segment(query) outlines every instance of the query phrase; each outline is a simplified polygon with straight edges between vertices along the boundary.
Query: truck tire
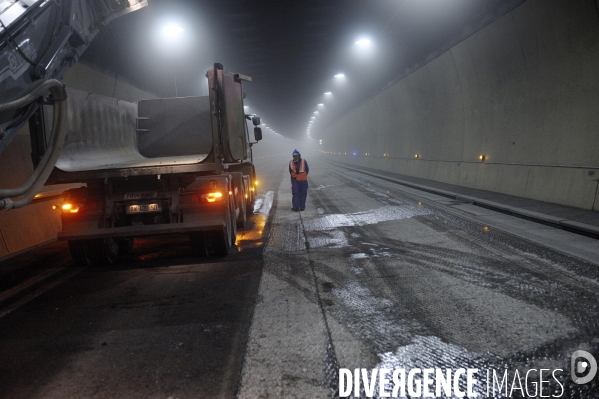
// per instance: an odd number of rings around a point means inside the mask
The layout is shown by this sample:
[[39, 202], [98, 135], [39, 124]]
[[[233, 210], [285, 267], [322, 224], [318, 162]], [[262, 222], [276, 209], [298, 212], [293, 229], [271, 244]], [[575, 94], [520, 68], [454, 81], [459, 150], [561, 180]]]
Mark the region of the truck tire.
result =
[[231, 216], [230, 214], [231, 220], [231, 228], [230, 232], [231, 236], [231, 246], [234, 246], [236, 244], [237, 224], [237, 220], [236, 216], [235, 211], [237, 207], [236, 200], [235, 196], [230, 196]]
[[119, 254], [119, 242], [112, 238], [105, 238], [107, 239], [84, 240], [69, 241], [69, 249], [72, 259], [77, 265], [86, 266], [98, 266], [106, 264], [112, 264], [116, 262]]
[[120, 255], [126, 255], [130, 253], [132, 251], [134, 243], [134, 238], [132, 237], [128, 237], [124, 238], [121, 238], [117, 240], [119, 246], [118, 253]]
[[247, 223], [246, 203], [245, 198], [245, 194], [246, 193], [242, 192], [240, 197], [239, 206], [239, 213], [237, 219], [237, 227], [240, 228], [245, 228]]
[[88, 253], [88, 260], [92, 266], [98, 266], [108, 264], [114, 264], [118, 258], [119, 252], [119, 245], [118, 241], [112, 238], [106, 238], [104, 239], [90, 240], [87, 245]]
[[252, 173], [250, 179], [250, 185], [248, 189], [248, 197], [246, 205], [246, 212], [247, 216], [251, 216], [254, 212], [254, 208], [256, 196], [255, 187], [254, 183], [256, 178], [255, 177], [254, 173]]
[[246, 217], [248, 217], [252, 215], [253, 213], [253, 204], [254, 194], [251, 188], [251, 186], [248, 190], [247, 195], [248, 193], [248, 197], [246, 200], [245, 211], [246, 209]]
[[235, 209], [238, 205], [239, 211], [236, 221], [236, 226], [240, 228], [244, 228], [247, 222], [246, 207], [246, 201], [245, 196], [246, 192], [243, 175], [241, 172], [235, 172], [231, 174], [232, 178], [233, 190], [237, 190], [237, 194], [235, 196], [235, 201], [233, 209], [233, 214], [235, 214]]
[[194, 232], [189, 234], [189, 239], [194, 255], [200, 257], [204, 257], [208, 256], [208, 245], [207, 238], [205, 232], [200, 231], [198, 232]]
[[86, 247], [88, 242], [81, 240], [74, 241], [68, 241], [68, 246], [71, 257], [76, 266], [86, 266], [90, 265], [87, 256], [87, 251]]

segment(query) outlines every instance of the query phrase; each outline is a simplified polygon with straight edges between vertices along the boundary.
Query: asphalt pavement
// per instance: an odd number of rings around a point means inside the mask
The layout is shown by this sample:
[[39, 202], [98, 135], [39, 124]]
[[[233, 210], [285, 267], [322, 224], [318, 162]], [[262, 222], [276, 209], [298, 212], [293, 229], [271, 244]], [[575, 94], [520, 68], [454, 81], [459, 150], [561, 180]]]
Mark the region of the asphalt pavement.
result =
[[[596, 380], [586, 385], [573, 384], [569, 373], [572, 352], [581, 349], [599, 355], [599, 273], [597, 240], [409, 187], [307, 156], [310, 166], [308, 203], [304, 212], [292, 212], [289, 177], [282, 167], [271, 234], [265, 251], [263, 272], [246, 355], [239, 398], [267, 398], [336, 397], [339, 393], [339, 369], [419, 369], [434, 368], [508, 371], [510, 382], [515, 374], [541, 368], [557, 370], [555, 379], [543, 384], [543, 396], [597, 398], [599, 390]], [[519, 391], [489, 393], [487, 376], [483, 374], [473, 389], [481, 397], [518, 397]], [[360, 395], [367, 397], [363, 386]]]
[[[0, 264], [0, 271], [9, 269], [14, 281], [52, 269], [68, 270], [20, 298], [0, 306], [0, 398], [338, 398], [340, 370], [364, 369], [369, 379], [375, 370], [478, 369], [481, 374], [472, 388], [479, 397], [542, 397], [513, 389], [516, 374], [539, 369], [560, 370], [542, 386], [544, 396], [591, 399], [599, 397], [597, 378], [583, 386], [572, 382], [570, 358], [575, 350], [585, 350], [599, 359], [599, 247], [595, 239], [394, 182], [387, 177], [332, 164], [316, 155], [305, 154], [310, 166], [308, 203], [304, 212], [291, 211], [291, 189], [285, 156], [257, 158], [259, 194], [248, 229], [238, 232], [236, 252], [224, 259], [196, 258], [185, 236], [160, 237], [137, 240], [132, 253], [115, 265], [96, 268], [72, 268], [63, 244], [53, 243]], [[488, 392], [487, 370], [509, 373], [510, 393]], [[358, 397], [378, 397], [379, 392], [369, 396], [362, 384]], [[533, 388], [534, 378], [524, 381], [524, 388]]]
[[225, 258], [197, 258], [186, 235], [175, 235], [136, 239], [132, 253], [110, 266], [80, 268], [72, 265], [65, 242], [53, 242], [0, 262], [0, 274], [2, 278], [0, 312], [0, 398], [232, 398], [236, 395], [262, 267], [262, 252], [269, 229], [269, 214], [274, 198], [272, 167], [277, 161], [265, 158], [261, 163], [265, 169], [258, 171], [259, 184], [255, 209], [246, 229], [238, 230], [236, 251]]

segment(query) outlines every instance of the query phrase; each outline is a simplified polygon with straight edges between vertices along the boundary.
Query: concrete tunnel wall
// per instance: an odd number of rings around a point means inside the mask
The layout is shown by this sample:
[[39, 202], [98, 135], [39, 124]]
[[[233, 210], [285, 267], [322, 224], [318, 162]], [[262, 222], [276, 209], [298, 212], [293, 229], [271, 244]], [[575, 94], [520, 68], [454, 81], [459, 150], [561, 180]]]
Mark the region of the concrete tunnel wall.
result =
[[[0, 213], [0, 258], [13, 254], [42, 243], [55, 239], [58, 232], [61, 228], [60, 213], [51, 209], [52, 202], [48, 200], [30, 204], [25, 207]], [[117, 77], [104, 73], [84, 64], [79, 63], [70, 68], [65, 75], [63, 82], [69, 87], [132, 102], [157, 97], [152, 94], [139, 89]], [[6, 188], [19, 187], [34, 172], [30, 156], [31, 150], [28, 125], [24, 126], [5, 151], [0, 154], [0, 168], [3, 172], [0, 176], [0, 187]]]
[[[493, 191], [587, 209], [599, 210], [599, 12], [595, 0], [528, 0], [523, 4], [359, 106], [323, 132], [323, 151], [340, 152], [344, 155], [327, 155], [332, 159], [377, 169], [469, 187]], [[479, 161], [480, 154], [488, 158], [483, 162]]]

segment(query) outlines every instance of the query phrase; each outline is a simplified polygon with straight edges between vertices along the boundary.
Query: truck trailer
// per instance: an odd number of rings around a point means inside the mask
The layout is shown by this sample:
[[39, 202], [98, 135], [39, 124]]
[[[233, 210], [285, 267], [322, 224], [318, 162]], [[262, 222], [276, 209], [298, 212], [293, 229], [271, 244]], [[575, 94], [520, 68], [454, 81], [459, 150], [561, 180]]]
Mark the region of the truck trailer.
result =
[[[61, 212], [62, 228], [57, 239], [67, 241], [72, 258], [78, 264], [95, 265], [115, 262], [118, 256], [131, 250], [135, 237], [174, 233], [188, 234], [197, 255], [227, 256], [235, 245], [237, 228], [245, 227], [248, 216], [252, 214], [256, 191], [256, 173], [252, 156], [252, 146], [262, 139], [259, 116], [245, 114], [242, 81], [252, 81], [249, 77], [224, 70], [222, 64], [216, 64], [207, 73], [209, 96], [153, 99], [133, 103], [67, 88], [68, 116], [66, 120], [66, 132], [60, 155], [46, 184], [83, 183], [81, 187], [64, 192], [63, 202], [54, 207]], [[43, 112], [42, 123], [50, 123], [53, 113], [51, 107]], [[251, 142], [247, 120], [251, 120], [254, 132]]]

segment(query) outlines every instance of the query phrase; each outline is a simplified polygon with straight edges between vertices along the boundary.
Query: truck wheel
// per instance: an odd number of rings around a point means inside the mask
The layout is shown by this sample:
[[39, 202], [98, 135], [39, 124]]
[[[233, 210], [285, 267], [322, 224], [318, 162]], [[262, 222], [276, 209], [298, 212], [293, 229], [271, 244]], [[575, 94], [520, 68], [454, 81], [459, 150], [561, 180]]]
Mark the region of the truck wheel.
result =
[[82, 240], [77, 240], [75, 241], [68, 241], [68, 246], [71, 257], [74, 263], [78, 266], [86, 266], [90, 265], [87, 256], [87, 242]]
[[246, 194], [243, 174], [240, 172], [236, 172], [231, 174], [232, 178], [232, 187], [233, 191], [237, 191], [235, 196], [233, 205], [232, 210], [233, 216], [235, 213], [236, 206], [240, 207], [239, 208], [239, 212], [236, 218], [235, 222], [236, 226], [241, 228], [245, 227], [247, 221], [246, 208], [246, 203], [245, 194]]
[[231, 221], [231, 227], [230, 231], [231, 239], [231, 246], [234, 246], [236, 242], [237, 226], [237, 220], [235, 212], [236, 206], [236, 201], [235, 197], [231, 196], [231, 202], [230, 200], [231, 208], [231, 215], [230, 213]]
[[111, 238], [107, 238], [105, 239], [101, 239], [93, 240], [89, 241], [88, 247], [88, 259], [91, 265], [114, 264], [118, 258], [119, 252], [119, 243], [115, 239]]
[[237, 227], [241, 228], [245, 228], [247, 223], [246, 203], [245, 196], [242, 189], [238, 198], [239, 208], [239, 213], [237, 219]]
[[194, 232], [189, 234], [189, 239], [194, 255], [200, 257], [204, 257], [208, 255], [208, 241], [205, 232], [200, 231], [198, 232]]
[[245, 206], [247, 216], [251, 216], [252, 215], [254, 210], [255, 194], [251, 187], [248, 190], [248, 197], [246, 201], [246, 208]]
[[122, 238], [117, 240], [119, 248], [118, 251], [118, 255], [124, 255], [128, 254], [132, 251], [134, 243], [134, 238], [132, 237], [128, 237], [126, 238]]

